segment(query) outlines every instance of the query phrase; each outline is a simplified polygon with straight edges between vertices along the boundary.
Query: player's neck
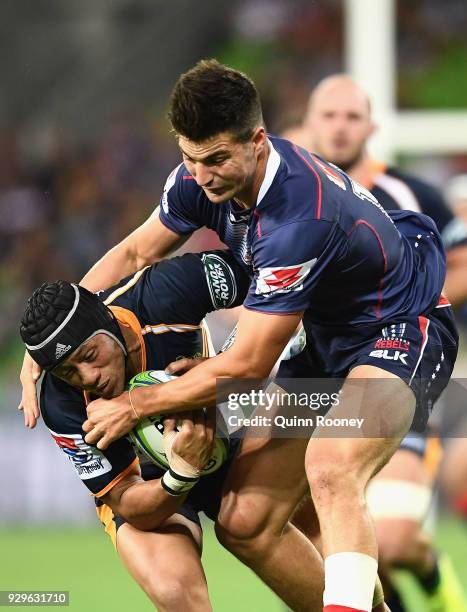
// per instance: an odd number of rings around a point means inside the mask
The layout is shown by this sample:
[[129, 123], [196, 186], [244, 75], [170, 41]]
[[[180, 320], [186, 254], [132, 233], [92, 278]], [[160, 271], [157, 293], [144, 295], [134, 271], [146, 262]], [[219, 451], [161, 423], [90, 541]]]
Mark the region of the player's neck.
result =
[[372, 163], [370, 158], [366, 152], [365, 152], [359, 160], [351, 167], [346, 170], [346, 173], [354, 180], [366, 188], [371, 189], [374, 185], [374, 175], [372, 167]]
[[237, 203], [246, 209], [252, 209], [256, 204], [258, 195], [266, 173], [267, 164], [270, 152], [269, 140], [267, 145], [258, 157], [255, 172], [250, 183], [246, 189], [240, 193], [234, 198]]

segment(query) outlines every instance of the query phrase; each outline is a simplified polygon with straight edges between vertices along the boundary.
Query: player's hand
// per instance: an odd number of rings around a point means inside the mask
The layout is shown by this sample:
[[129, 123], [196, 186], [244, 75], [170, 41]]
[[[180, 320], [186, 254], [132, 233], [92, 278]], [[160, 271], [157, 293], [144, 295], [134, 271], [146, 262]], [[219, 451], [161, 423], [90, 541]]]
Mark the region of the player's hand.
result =
[[200, 472], [209, 460], [213, 450], [215, 422], [215, 408], [207, 411], [199, 410], [181, 413], [177, 415], [181, 421], [181, 425], [178, 432], [174, 431], [176, 422], [175, 419], [166, 419], [164, 422], [164, 446], [169, 463], [177, 473], [181, 470], [179, 466], [173, 465], [179, 458]]
[[198, 358], [183, 358], [170, 363], [166, 368], [165, 371], [167, 374], [176, 375], [181, 375], [187, 372], [204, 361], [208, 359], [208, 357], [202, 357]]
[[120, 396], [107, 400], [100, 398], [89, 403], [87, 407], [87, 414], [88, 418], [84, 423], [82, 428], [87, 434], [85, 437], [85, 443], [96, 445], [98, 449], [104, 450], [114, 441], [124, 436], [137, 424], [138, 420], [130, 404], [128, 392], [124, 392]]
[[35, 428], [37, 421], [40, 417], [40, 412], [38, 403], [36, 385], [42, 373], [42, 369], [32, 358], [26, 350], [20, 375], [20, 380], [22, 387], [22, 395], [20, 404], [18, 406], [18, 410], [24, 411], [24, 422], [26, 427]]

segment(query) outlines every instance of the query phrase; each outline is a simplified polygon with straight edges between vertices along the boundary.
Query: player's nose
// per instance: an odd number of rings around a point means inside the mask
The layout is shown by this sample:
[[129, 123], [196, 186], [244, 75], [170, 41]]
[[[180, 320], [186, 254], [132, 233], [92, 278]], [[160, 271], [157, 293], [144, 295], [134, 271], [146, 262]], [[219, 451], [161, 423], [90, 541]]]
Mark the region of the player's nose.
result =
[[80, 375], [83, 386], [87, 389], [95, 389], [98, 387], [100, 379], [100, 372], [95, 368], [88, 365], [83, 365], [80, 369]]
[[193, 175], [198, 186], [203, 187], [207, 187], [212, 180], [213, 176], [212, 172], [209, 169], [205, 164], [197, 163], [195, 167], [195, 171]]

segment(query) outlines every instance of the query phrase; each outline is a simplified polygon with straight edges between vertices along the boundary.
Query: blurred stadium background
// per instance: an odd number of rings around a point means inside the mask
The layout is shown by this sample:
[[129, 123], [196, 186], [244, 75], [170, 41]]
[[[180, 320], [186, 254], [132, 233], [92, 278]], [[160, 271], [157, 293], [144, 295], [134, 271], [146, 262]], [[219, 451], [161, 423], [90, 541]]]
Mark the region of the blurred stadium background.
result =
[[[93, 503], [40, 423], [36, 431], [26, 431], [16, 407], [20, 399], [19, 372], [22, 354], [16, 327], [27, 295], [40, 283], [60, 277], [78, 280], [97, 258], [144, 220], [155, 207], [167, 175], [180, 157], [165, 118], [167, 95], [178, 74], [203, 57], [214, 57], [249, 73], [260, 87], [268, 130], [276, 133], [301, 121], [311, 87], [328, 74], [347, 70], [370, 91], [381, 130], [373, 142], [374, 153], [384, 160], [393, 160], [444, 190], [453, 176], [467, 174], [467, 6], [464, 0], [226, 0], [195, 3], [189, 0], [82, 0], [78, 3], [58, 0], [3, 0], [0, 4], [1, 75], [0, 106], [0, 413], [0, 589], [70, 589], [72, 610], [150, 610], [151, 606], [123, 569], [108, 540], [97, 524]], [[220, 549], [207, 526], [204, 557], [215, 610], [280, 611], [281, 605], [246, 569]], [[450, 552], [467, 588], [467, 524], [452, 515], [441, 498], [438, 502], [440, 515], [434, 527], [438, 540]], [[207, 232], [190, 241], [186, 249], [198, 250], [217, 244]], [[218, 316], [212, 323], [217, 346], [232, 319]], [[467, 370], [466, 354], [462, 351], [456, 373], [461, 378]]]

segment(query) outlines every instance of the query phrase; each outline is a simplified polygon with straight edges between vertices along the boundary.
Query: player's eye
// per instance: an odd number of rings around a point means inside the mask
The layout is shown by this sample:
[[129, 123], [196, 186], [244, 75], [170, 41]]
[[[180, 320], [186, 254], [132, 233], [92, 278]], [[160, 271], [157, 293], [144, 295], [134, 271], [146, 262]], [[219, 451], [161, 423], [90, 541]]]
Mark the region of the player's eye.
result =
[[91, 351], [89, 351], [85, 356], [83, 360], [87, 362], [92, 362], [95, 357], [95, 351], [93, 350]]

